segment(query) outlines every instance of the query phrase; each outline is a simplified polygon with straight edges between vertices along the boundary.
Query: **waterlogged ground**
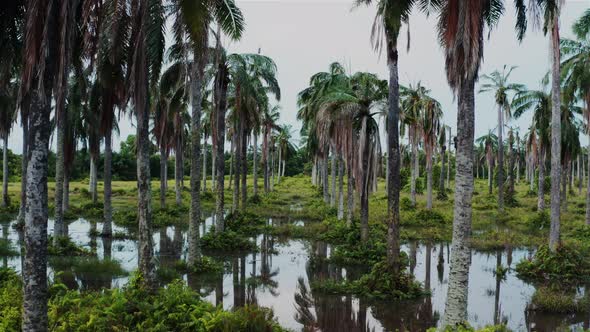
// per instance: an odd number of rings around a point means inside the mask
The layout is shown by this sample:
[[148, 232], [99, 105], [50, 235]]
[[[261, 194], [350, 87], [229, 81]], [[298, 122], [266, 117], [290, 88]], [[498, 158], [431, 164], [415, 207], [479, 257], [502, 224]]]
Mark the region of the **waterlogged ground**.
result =
[[[330, 257], [330, 244], [274, 237], [262, 234], [255, 239], [259, 249], [256, 253], [217, 257], [225, 263], [224, 275], [197, 276], [181, 275], [192, 288], [199, 289], [208, 301], [226, 308], [252, 303], [273, 308], [281, 325], [300, 332], [305, 326], [309, 330], [332, 331], [422, 331], [438, 324], [443, 312], [448, 278], [449, 245], [445, 243], [409, 243], [402, 248], [410, 257], [410, 268], [415, 277], [431, 290], [432, 296], [414, 301], [398, 303], [381, 303], [353, 297], [316, 294], [310, 288], [310, 282], [330, 278], [336, 279], [355, 278], [360, 272], [331, 265], [320, 259]], [[476, 327], [505, 322], [512, 330], [554, 331], [559, 328], [589, 328], [590, 315], [557, 315], [535, 314], [525, 309], [535, 288], [519, 280], [510, 268], [504, 278], [496, 272], [498, 266], [513, 268], [518, 261], [531, 255], [532, 251], [519, 249], [485, 252], [473, 251], [469, 285], [469, 322]], [[102, 228], [102, 224], [80, 218], [69, 225], [69, 235], [74, 242], [92, 252], [95, 257], [75, 258], [50, 258], [49, 275], [53, 278], [58, 273], [68, 287], [83, 289], [124, 286], [129, 281], [129, 274], [137, 267], [137, 245], [133, 239], [106, 239], [90, 235]], [[178, 260], [186, 258], [187, 242], [185, 229], [173, 226], [154, 232], [154, 247], [163, 285], [170, 278], [179, 276], [170, 272]], [[2, 237], [9, 240], [14, 251], [11, 257], [0, 257], [3, 265], [21, 271], [20, 247], [21, 239], [11, 223], [1, 223]], [[286, 221], [268, 219], [268, 223], [275, 225], [288, 222], [304, 227], [304, 221]], [[207, 217], [200, 234], [207, 232], [213, 220]], [[114, 232], [120, 234], [132, 234], [129, 230], [116, 226]], [[51, 220], [48, 228], [51, 235], [53, 226]]]

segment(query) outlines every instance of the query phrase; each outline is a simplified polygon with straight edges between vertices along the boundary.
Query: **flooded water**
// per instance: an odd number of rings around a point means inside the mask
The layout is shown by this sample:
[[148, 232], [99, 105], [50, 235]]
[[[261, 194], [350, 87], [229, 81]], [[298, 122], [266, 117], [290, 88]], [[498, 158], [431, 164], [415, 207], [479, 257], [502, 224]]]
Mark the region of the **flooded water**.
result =
[[[330, 258], [331, 247], [327, 243], [277, 238], [265, 235], [256, 237], [259, 252], [226, 257], [217, 257], [225, 262], [225, 273], [218, 276], [182, 276], [192, 288], [198, 289], [209, 302], [227, 308], [253, 303], [272, 308], [281, 325], [294, 330], [327, 331], [423, 331], [438, 324], [444, 310], [448, 277], [449, 245], [444, 243], [433, 244], [411, 243], [402, 247], [410, 257], [410, 271], [433, 295], [419, 300], [393, 303], [383, 303], [355, 297], [317, 294], [310, 289], [310, 280], [357, 278], [359, 272], [329, 264], [311, 257]], [[515, 249], [493, 252], [472, 252], [472, 264], [470, 269], [468, 306], [469, 322], [477, 328], [490, 324], [504, 323], [515, 331], [554, 331], [558, 329], [588, 328], [590, 317], [586, 315], [544, 315], [527, 312], [526, 308], [534, 289], [516, 277], [511, 268], [503, 279], [495, 273], [498, 266], [514, 268], [516, 263], [532, 254], [530, 250]], [[90, 236], [92, 230], [102, 228], [102, 224], [79, 219], [69, 224], [69, 234], [74, 242], [92, 251], [96, 257], [73, 259], [50, 259], [49, 273], [52, 278], [58, 270], [68, 286], [73, 288], [92, 289], [103, 287], [121, 287], [129, 281], [129, 273], [137, 268], [137, 246], [134, 240], [107, 239]], [[179, 260], [186, 258], [187, 247], [186, 230], [179, 227], [168, 227], [154, 233], [154, 248], [159, 267], [172, 267]], [[19, 233], [12, 228], [10, 223], [2, 223], [2, 238], [10, 240], [17, 256], [1, 258], [2, 264], [21, 271], [21, 261], [18, 253]], [[202, 225], [201, 235], [207, 232], [214, 221], [208, 217]], [[125, 229], [115, 227], [114, 232], [125, 232]], [[51, 220], [48, 228], [51, 235], [53, 226]], [[297, 225], [303, 226], [305, 221], [296, 221]], [[268, 220], [274, 224], [286, 221]]]

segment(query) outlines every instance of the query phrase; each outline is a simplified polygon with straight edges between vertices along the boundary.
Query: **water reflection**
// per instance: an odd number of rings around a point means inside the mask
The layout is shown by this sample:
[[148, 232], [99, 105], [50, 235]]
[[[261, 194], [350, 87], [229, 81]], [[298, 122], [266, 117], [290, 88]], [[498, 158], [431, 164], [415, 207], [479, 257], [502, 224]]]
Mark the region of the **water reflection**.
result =
[[[440, 323], [440, 314], [444, 309], [448, 281], [450, 249], [448, 243], [409, 243], [402, 248], [409, 256], [409, 269], [432, 295], [418, 300], [393, 303], [376, 302], [349, 296], [324, 295], [313, 291], [309, 283], [324, 280], [358, 279], [367, 267], [347, 268], [330, 263], [331, 247], [329, 243], [279, 238], [266, 234], [254, 238], [259, 248], [257, 252], [215, 257], [225, 263], [225, 273], [207, 276], [189, 274], [182, 276], [191, 287], [200, 291], [209, 302], [227, 309], [248, 304], [256, 304], [271, 307], [282, 326], [298, 331], [423, 331]], [[490, 252], [470, 251], [471, 261], [468, 295], [468, 320], [474, 327], [481, 327], [488, 324], [505, 323], [514, 330], [554, 331], [560, 327], [573, 328], [590, 327], [587, 315], [548, 315], [525, 310], [535, 289], [518, 279], [510, 268], [517, 262], [533, 254], [532, 250], [512, 248]], [[87, 248], [91, 254], [87, 257], [69, 258], [51, 258], [49, 266], [50, 277], [58, 275], [67, 286], [76, 289], [97, 289], [123, 286], [129, 281], [128, 273], [137, 269], [137, 244], [135, 240], [97, 237], [96, 230], [102, 227], [99, 221], [79, 219], [69, 225], [69, 234], [74, 242]], [[173, 226], [154, 231], [153, 240], [159, 268], [174, 269], [177, 262], [186, 259], [187, 243], [185, 228]], [[5, 223], [2, 227], [2, 239], [10, 241], [15, 249], [22, 248], [22, 234]], [[13, 257], [2, 257], [2, 265], [21, 271], [21, 256]], [[204, 235], [215, 222], [209, 216], [201, 226]], [[304, 221], [268, 220], [273, 225], [289, 222], [305, 225]], [[126, 229], [114, 227], [114, 232], [130, 232]]]

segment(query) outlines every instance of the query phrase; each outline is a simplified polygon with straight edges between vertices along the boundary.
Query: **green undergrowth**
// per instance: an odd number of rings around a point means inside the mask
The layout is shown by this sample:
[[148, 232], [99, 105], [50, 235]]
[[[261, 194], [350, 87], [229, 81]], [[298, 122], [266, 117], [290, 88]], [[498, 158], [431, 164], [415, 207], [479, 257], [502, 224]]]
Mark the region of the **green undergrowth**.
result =
[[558, 289], [551, 287], [538, 287], [532, 297], [527, 309], [547, 313], [555, 313], [568, 314], [580, 312], [590, 312], [590, 298], [587, 296], [580, 297], [576, 295], [575, 291], [569, 290]]
[[48, 245], [47, 247], [49, 256], [89, 256], [93, 254], [89, 250], [77, 245], [68, 237], [60, 237], [56, 244], [52, 237], [54, 236], [50, 236], [48, 240]]
[[586, 255], [576, 248], [561, 245], [557, 247], [556, 251], [552, 253], [547, 245], [542, 245], [537, 251], [532, 259], [525, 259], [518, 263], [516, 267], [517, 276], [523, 280], [537, 285], [546, 286], [555, 289], [568, 289], [589, 281], [590, 279], [590, 263]]
[[224, 271], [224, 265], [222, 261], [219, 261], [212, 257], [206, 256], [202, 256], [201, 259], [196, 262], [190, 267], [185, 261], [178, 261], [175, 265], [175, 269], [182, 272], [188, 272], [196, 274], [222, 274]]
[[215, 233], [214, 226], [210, 231], [201, 238], [201, 246], [203, 250], [222, 252], [234, 252], [253, 251], [257, 249], [256, 243], [254, 241], [240, 233], [229, 230], [219, 233]]
[[240, 213], [230, 213], [225, 219], [225, 230], [240, 233], [248, 236], [252, 236], [260, 234], [264, 232], [266, 228], [266, 220], [250, 212], [244, 212]]
[[[191, 289], [181, 280], [174, 281], [164, 288], [151, 292], [141, 287], [140, 277], [134, 277], [125, 288], [106, 289], [99, 291], [83, 291], [69, 290], [62, 284], [56, 283], [51, 286], [48, 313], [49, 325], [52, 331], [194, 331], [229, 332], [237, 331], [252, 332], [259, 331], [276, 332], [285, 331], [277, 322], [272, 310], [254, 306], [246, 306], [230, 311], [226, 311], [203, 300], [197, 292]], [[22, 287], [19, 279], [13, 271], [0, 268], [0, 331], [19, 331], [21, 325]]]
[[2, 239], [0, 239], [0, 257], [13, 257], [18, 255], [18, 251], [14, 248], [10, 240]]
[[341, 281], [330, 279], [319, 281], [314, 281], [310, 284], [313, 290], [321, 293], [334, 294], [351, 294], [381, 300], [405, 300], [418, 298], [427, 294], [422, 287], [420, 283], [416, 281], [412, 275], [404, 271], [397, 273], [393, 273], [385, 262], [379, 262], [373, 266], [370, 272], [355, 280], [343, 280]]

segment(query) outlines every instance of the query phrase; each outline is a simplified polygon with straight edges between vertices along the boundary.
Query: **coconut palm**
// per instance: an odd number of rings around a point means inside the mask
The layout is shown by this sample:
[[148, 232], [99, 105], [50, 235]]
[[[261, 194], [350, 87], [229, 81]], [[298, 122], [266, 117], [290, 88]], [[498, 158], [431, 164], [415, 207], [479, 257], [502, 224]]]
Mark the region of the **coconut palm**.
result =
[[[483, 39], [485, 26], [494, 26], [503, 12], [503, 3], [499, 1], [489, 1], [485, 0], [465, 1], [452, 0], [443, 2], [438, 24], [439, 37], [444, 51], [447, 79], [458, 100], [455, 191], [453, 233], [453, 247], [450, 263], [449, 286], [443, 319], [443, 326], [453, 326], [467, 319], [467, 290], [470, 261], [470, 255], [468, 242], [471, 228], [471, 203], [473, 192], [473, 152], [475, 108], [474, 101], [474, 86], [477, 79], [483, 54]], [[525, 18], [523, 6], [518, 6], [517, 27], [521, 37]], [[522, 5], [523, 0], [516, 0], [517, 5]]]
[[538, 157], [538, 202], [537, 207], [539, 211], [543, 211], [545, 207], [544, 190], [546, 157], [551, 143], [551, 129], [550, 131], [551, 106], [552, 100], [549, 94], [540, 90], [523, 90], [515, 95], [511, 106], [514, 118], [519, 118], [523, 113], [529, 110], [533, 110], [533, 118], [532, 129], [534, 129], [534, 137], [530, 137], [531, 139], [535, 138], [535, 142], [538, 149], [537, 159]]
[[423, 109], [420, 120], [421, 134], [424, 144], [424, 148], [426, 159], [427, 185], [427, 209], [432, 209], [432, 199], [433, 201], [432, 193], [433, 189], [432, 176], [432, 158], [436, 147], [437, 137], [441, 129], [440, 121], [443, 114], [440, 103], [436, 100], [428, 95], [429, 90], [425, 90], [423, 98]]
[[278, 181], [280, 184], [280, 177], [284, 176], [286, 161], [285, 161], [289, 153], [292, 153], [295, 149], [292, 143], [292, 130], [290, 125], [281, 125], [277, 136], [278, 152], [278, 165], [279, 169], [278, 174]]
[[511, 116], [511, 112], [509, 98], [509, 93], [513, 92], [517, 92], [524, 87], [520, 84], [510, 83], [509, 79], [512, 72], [516, 67], [513, 66], [508, 68], [505, 64], [501, 72], [496, 70], [490, 74], [481, 76], [486, 81], [480, 87], [479, 93], [492, 92], [495, 96], [495, 101], [498, 108], [498, 125], [497, 129], [498, 143], [498, 171], [497, 175], [498, 187], [498, 208], [501, 212], [504, 207], [504, 164], [503, 160], [504, 156], [503, 129], [504, 131], [505, 119], [509, 120]]
[[279, 127], [277, 123], [280, 113], [279, 114], [280, 106], [276, 105], [271, 108], [267, 107], [264, 112], [262, 120], [263, 132], [262, 156], [262, 160], [264, 171], [264, 185], [265, 193], [268, 193], [270, 190], [270, 164], [269, 160], [270, 156], [270, 148], [271, 138], [273, 131], [278, 129]]
[[[564, 90], [569, 94], [576, 97], [584, 102], [584, 110], [583, 115], [586, 126], [585, 131], [590, 135], [590, 41], [588, 33], [590, 30], [590, 10], [588, 10], [585, 15], [574, 24], [574, 31], [577, 36], [577, 40], [573, 40], [565, 39], [561, 41], [561, 53], [565, 58], [562, 64], [562, 75], [565, 82]], [[590, 179], [587, 186], [586, 209], [586, 223], [590, 225]]]

